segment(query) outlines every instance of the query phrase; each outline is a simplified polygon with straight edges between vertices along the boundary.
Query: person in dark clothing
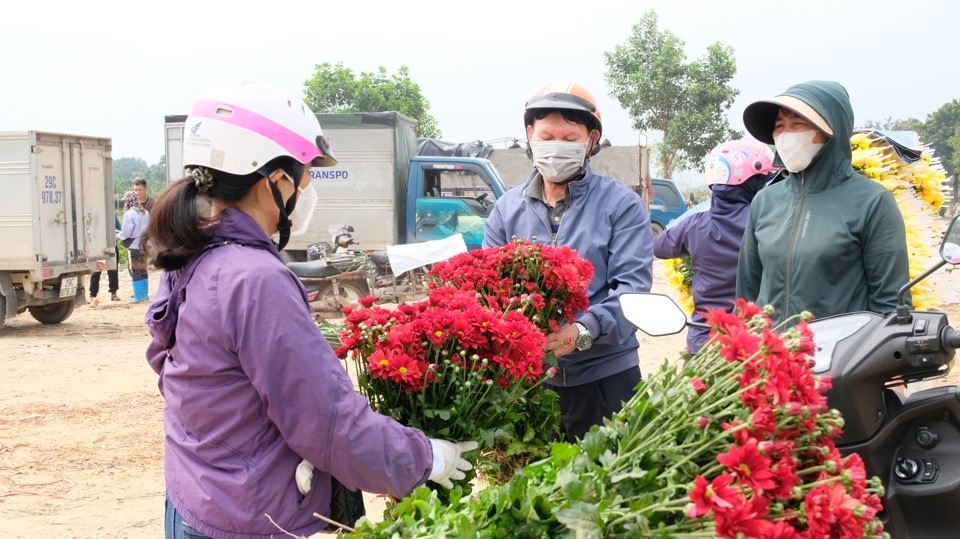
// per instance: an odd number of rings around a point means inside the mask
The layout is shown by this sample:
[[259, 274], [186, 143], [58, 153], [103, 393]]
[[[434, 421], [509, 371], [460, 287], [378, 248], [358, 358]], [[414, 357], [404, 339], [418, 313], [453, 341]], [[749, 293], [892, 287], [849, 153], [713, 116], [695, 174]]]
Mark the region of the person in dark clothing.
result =
[[786, 179], [761, 191], [753, 202], [740, 253], [736, 290], [738, 297], [775, 309], [773, 320], [779, 322], [806, 311], [819, 318], [848, 312], [867, 311], [886, 314], [896, 310], [899, 289], [909, 281], [909, 263], [904, 220], [893, 195], [882, 185], [857, 173], [852, 167], [851, 135], [854, 123], [853, 111], [846, 88], [833, 81], [811, 81], [794, 85], [780, 95], [750, 104], [744, 111], [744, 127], [759, 141], [776, 145], [775, 165], [783, 165], [788, 171]]
[[[108, 276], [108, 286], [111, 297], [111, 301], [120, 301], [120, 297], [117, 294], [119, 286], [118, 268], [107, 270]], [[100, 281], [102, 272], [98, 271], [91, 273], [90, 278], [89, 292], [92, 306], [96, 306], [99, 302], [98, 297]], [[119, 232], [121, 225], [118, 217], [115, 214], [115, 230]], [[119, 261], [119, 246], [115, 240], [115, 245], [116, 261]]]
[[[693, 274], [692, 293], [694, 304], [693, 321], [705, 322], [704, 312], [708, 309], [732, 309], [736, 285], [736, 270], [743, 233], [749, 216], [750, 204], [755, 196], [767, 183], [773, 170], [773, 152], [768, 146], [751, 139], [727, 141], [710, 152], [705, 161], [707, 184], [712, 193], [709, 210], [693, 214], [669, 225], [665, 231], [654, 238], [654, 257], [666, 259], [690, 256]], [[687, 345], [691, 353], [696, 353], [709, 337], [709, 329], [693, 327], [688, 330]]]

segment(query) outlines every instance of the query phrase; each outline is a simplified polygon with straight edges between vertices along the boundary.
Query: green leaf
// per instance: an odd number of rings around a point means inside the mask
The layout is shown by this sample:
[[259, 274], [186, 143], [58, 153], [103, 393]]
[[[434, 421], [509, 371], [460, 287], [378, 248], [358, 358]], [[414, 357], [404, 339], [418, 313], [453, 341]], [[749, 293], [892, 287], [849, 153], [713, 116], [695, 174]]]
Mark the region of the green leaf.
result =
[[582, 502], [574, 502], [557, 513], [557, 520], [575, 532], [576, 538], [591, 539], [599, 539], [603, 537], [602, 522], [598, 508], [594, 505]]

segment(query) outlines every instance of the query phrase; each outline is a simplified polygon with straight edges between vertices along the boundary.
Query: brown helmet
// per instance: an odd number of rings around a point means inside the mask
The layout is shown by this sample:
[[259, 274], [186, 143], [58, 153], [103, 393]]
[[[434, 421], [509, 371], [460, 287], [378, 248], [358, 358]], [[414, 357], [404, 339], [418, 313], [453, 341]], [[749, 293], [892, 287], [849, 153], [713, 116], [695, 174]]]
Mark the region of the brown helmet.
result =
[[526, 127], [532, 124], [535, 110], [549, 109], [554, 110], [560, 109], [584, 111], [593, 119], [593, 125], [587, 125], [592, 129], [596, 129], [602, 136], [602, 125], [601, 114], [596, 100], [591, 93], [578, 83], [562, 80], [557, 80], [549, 83], [539, 88], [527, 102], [525, 106], [524, 121]]

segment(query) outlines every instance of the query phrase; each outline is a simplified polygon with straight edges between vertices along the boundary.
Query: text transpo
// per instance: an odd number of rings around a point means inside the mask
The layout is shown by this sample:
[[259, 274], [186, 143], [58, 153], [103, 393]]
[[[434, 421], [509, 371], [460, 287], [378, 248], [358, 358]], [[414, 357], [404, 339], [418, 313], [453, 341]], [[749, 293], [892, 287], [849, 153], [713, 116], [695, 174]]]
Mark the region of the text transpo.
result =
[[310, 175], [312, 180], [327, 180], [344, 181], [349, 179], [349, 172], [346, 170], [319, 168], [310, 168]]

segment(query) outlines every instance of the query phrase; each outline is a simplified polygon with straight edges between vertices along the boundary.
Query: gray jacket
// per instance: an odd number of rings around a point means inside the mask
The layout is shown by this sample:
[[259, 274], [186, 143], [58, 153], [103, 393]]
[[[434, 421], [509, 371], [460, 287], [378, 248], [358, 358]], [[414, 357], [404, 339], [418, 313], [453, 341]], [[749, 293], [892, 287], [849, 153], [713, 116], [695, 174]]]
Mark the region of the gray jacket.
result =
[[[636, 328], [623, 317], [617, 297], [620, 292], [650, 291], [652, 281], [652, 237], [649, 214], [640, 196], [616, 179], [594, 173], [588, 168], [585, 177], [569, 184], [571, 203], [561, 219], [555, 243], [573, 248], [593, 265], [594, 275], [588, 290], [590, 306], [587, 312], [579, 313], [578, 319], [594, 337], [594, 345], [586, 351], [575, 351], [559, 359], [559, 374], [545, 383], [550, 385], [575, 386], [595, 381], [637, 366], [639, 362]], [[532, 181], [542, 181], [535, 171], [525, 183], [510, 190], [498, 199], [486, 223], [483, 247], [507, 244], [513, 236], [548, 244], [552, 238], [548, 207], [541, 201], [523, 195]]]

